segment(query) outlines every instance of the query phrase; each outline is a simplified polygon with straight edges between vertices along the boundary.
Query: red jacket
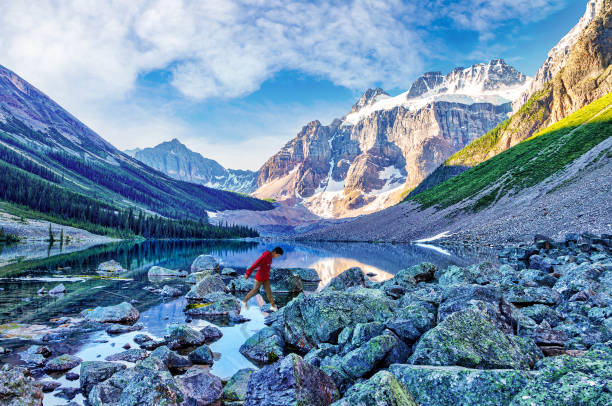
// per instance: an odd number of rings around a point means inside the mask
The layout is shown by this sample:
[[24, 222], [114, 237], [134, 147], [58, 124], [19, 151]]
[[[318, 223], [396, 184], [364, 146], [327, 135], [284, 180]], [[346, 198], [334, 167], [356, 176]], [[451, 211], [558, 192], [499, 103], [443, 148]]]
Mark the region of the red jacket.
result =
[[247, 277], [249, 277], [254, 269], [258, 268], [255, 278], [255, 280], [261, 282], [269, 281], [270, 269], [272, 261], [272, 255], [269, 251], [265, 251], [246, 272]]

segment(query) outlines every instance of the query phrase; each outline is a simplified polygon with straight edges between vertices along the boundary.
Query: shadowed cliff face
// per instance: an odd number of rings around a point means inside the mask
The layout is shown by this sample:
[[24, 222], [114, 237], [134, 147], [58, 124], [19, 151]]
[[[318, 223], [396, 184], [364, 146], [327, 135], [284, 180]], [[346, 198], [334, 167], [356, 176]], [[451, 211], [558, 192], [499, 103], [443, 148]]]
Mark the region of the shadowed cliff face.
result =
[[343, 120], [335, 120], [327, 127], [316, 120], [304, 126], [298, 135], [267, 161], [259, 171], [254, 196], [279, 200], [296, 199], [316, 214], [326, 218], [348, 217], [379, 210], [397, 202], [405, 190], [412, 189], [451, 155], [504, 120], [511, 110], [510, 100], [503, 97], [512, 94], [518, 95], [527, 82], [527, 78], [499, 59], [486, 64], [480, 64], [467, 68], [458, 68], [445, 76], [438, 72], [427, 73], [413, 84], [409, 91], [395, 97], [390, 96], [380, 89], [368, 89]]

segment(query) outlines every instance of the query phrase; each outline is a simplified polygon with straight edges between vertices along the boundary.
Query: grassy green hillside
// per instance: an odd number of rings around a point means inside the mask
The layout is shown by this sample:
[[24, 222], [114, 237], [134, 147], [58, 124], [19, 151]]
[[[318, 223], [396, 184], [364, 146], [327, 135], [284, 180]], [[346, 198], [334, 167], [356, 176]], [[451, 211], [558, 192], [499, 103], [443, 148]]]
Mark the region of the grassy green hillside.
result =
[[[535, 134], [530, 138], [449, 180], [430, 189], [407, 199], [418, 203], [424, 208], [435, 206], [445, 208], [485, 192], [472, 206], [473, 211], [485, 208], [503, 196], [537, 184], [558, 172], [598, 144], [612, 136], [612, 92], [593, 102], [560, 121]], [[494, 139], [494, 132], [489, 138]]]

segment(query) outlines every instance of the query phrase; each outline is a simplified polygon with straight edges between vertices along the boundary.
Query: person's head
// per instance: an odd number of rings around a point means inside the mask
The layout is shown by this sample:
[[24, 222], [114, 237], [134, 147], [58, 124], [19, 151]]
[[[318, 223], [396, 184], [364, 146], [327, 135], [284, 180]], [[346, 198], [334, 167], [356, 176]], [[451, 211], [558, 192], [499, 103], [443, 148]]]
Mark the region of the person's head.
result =
[[276, 258], [282, 256], [284, 252], [282, 248], [277, 246], [277, 247], [274, 248], [271, 253], [273, 258]]

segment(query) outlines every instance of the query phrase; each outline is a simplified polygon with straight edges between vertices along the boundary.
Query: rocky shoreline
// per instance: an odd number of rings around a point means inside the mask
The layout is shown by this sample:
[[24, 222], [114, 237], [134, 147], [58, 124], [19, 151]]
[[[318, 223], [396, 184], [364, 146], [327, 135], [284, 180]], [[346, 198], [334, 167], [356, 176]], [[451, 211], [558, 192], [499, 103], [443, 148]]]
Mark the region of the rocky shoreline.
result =
[[[559, 242], [538, 234], [532, 243], [500, 249], [500, 265], [483, 263], [465, 267], [451, 266], [442, 270], [427, 262], [401, 270], [386, 282], [371, 282], [359, 267], [345, 270], [320, 291], [296, 296], [266, 319], [267, 326], [246, 340], [237, 350], [254, 363], [253, 368], [242, 369], [226, 381], [206, 370], [215, 360], [209, 345], [224, 334], [212, 325], [199, 330], [184, 324], [169, 324], [161, 340], [141, 333], [133, 336], [134, 348], [128, 344], [102, 361], [83, 361], [71, 354], [63, 343], [70, 335], [103, 329], [115, 335], [140, 330], [139, 313], [128, 301], [114, 306], [84, 310], [79, 318], [54, 320], [52, 327], [40, 330], [36, 344], [18, 354], [22, 362], [14, 366], [4, 365], [0, 380], [0, 403], [11, 405], [42, 405], [43, 391], [71, 399], [79, 393], [92, 405], [140, 405], [157, 404], [180, 405], [417, 405], [606, 405], [612, 402], [612, 235], [568, 234]], [[185, 282], [192, 283], [185, 312], [191, 317], [206, 317], [216, 323], [245, 322], [236, 294], [249, 288], [233, 269], [222, 269], [211, 256], [200, 256], [194, 262]], [[316, 277], [309, 269], [277, 269], [272, 272], [273, 291], [297, 294]], [[79, 380], [79, 388], [64, 388], [49, 376]], [[185, 277], [156, 266], [150, 270], [151, 276]], [[183, 293], [166, 286], [158, 293], [170, 296]], [[79, 366], [79, 374], [69, 371]]]

